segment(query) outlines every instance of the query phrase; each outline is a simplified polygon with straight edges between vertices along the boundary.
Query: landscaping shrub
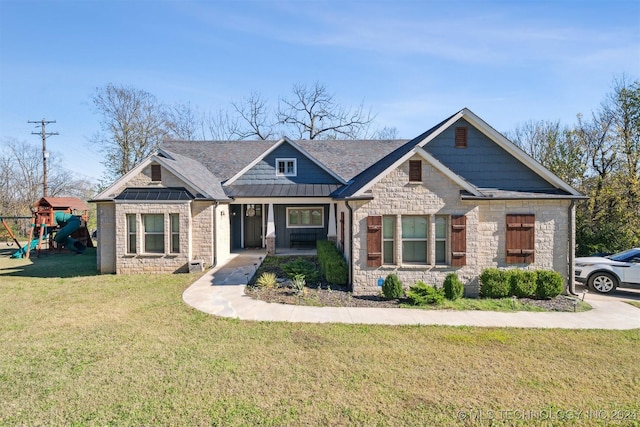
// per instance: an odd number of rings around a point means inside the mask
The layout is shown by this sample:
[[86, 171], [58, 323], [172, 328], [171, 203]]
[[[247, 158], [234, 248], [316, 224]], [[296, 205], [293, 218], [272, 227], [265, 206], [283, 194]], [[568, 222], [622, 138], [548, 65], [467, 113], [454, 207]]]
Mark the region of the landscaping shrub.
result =
[[304, 293], [304, 287], [306, 284], [305, 279], [306, 278], [302, 275], [299, 274], [294, 276], [291, 280], [291, 286], [297, 295], [303, 295]]
[[321, 272], [324, 276], [327, 282], [338, 285], [346, 285], [348, 282], [348, 268], [344, 258], [333, 242], [325, 240], [317, 241], [317, 254]]
[[264, 272], [256, 281], [256, 284], [258, 287], [271, 288], [277, 287], [277, 279], [276, 274], [268, 272]]
[[281, 266], [282, 270], [286, 273], [288, 278], [291, 279], [295, 278], [296, 275], [301, 275], [310, 283], [317, 281], [319, 277], [319, 273], [316, 269], [315, 264], [303, 258], [299, 257]]
[[446, 298], [450, 300], [454, 300], [458, 299], [462, 297], [464, 292], [464, 285], [459, 279], [456, 273], [451, 273], [446, 276], [443, 284], [444, 294]]
[[562, 276], [557, 272], [550, 270], [539, 270], [537, 273], [537, 279], [536, 296], [540, 299], [551, 299], [561, 294], [564, 288], [564, 282]]
[[420, 306], [431, 304], [439, 305], [444, 300], [445, 294], [444, 290], [435, 286], [430, 286], [419, 280], [415, 285], [411, 286], [407, 293], [407, 297], [413, 305]]
[[536, 271], [528, 270], [515, 269], [513, 270], [509, 270], [507, 274], [509, 279], [510, 284], [511, 294], [521, 298], [534, 298], [536, 295], [537, 279], [537, 275]]
[[480, 274], [480, 296], [490, 298], [503, 298], [510, 295], [510, 284], [505, 271], [494, 268], [487, 268]]
[[397, 299], [401, 298], [404, 294], [403, 288], [401, 282], [395, 274], [389, 274], [386, 278], [382, 287], [382, 291], [385, 298], [390, 299]]

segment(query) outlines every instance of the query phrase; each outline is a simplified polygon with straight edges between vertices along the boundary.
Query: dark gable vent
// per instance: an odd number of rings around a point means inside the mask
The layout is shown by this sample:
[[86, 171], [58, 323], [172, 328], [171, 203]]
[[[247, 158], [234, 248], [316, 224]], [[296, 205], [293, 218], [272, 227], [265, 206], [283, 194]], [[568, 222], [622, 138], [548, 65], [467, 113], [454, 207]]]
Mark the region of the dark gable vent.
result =
[[422, 170], [422, 161], [420, 160], [410, 160], [409, 163], [409, 181], [412, 182], [421, 182], [422, 180], [421, 174]]
[[468, 129], [465, 127], [456, 127], [455, 130], [455, 148], [467, 148], [468, 143]]
[[151, 167], [151, 180], [154, 182], [159, 182], [162, 180], [161, 171], [161, 166], [157, 164], [152, 164]]

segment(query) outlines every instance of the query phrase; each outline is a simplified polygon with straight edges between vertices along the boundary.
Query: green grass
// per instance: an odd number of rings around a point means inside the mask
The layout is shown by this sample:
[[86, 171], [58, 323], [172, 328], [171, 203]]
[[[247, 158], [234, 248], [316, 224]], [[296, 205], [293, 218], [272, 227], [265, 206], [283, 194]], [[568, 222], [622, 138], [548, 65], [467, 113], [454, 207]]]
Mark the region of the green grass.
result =
[[640, 301], [625, 301], [629, 304], [638, 308], [640, 308]]
[[[210, 316], [184, 305], [180, 295], [197, 275], [95, 275], [95, 251], [80, 256], [61, 254], [29, 260], [12, 260], [0, 255], [0, 425], [459, 425], [488, 425], [491, 414], [505, 426], [521, 423], [498, 411], [549, 411], [601, 411], [626, 410], [637, 421], [640, 390], [640, 331], [540, 330], [505, 328], [393, 326], [251, 322]], [[609, 425], [610, 420], [583, 417], [575, 425]], [[461, 416], [478, 415], [481, 410], [485, 420], [462, 423]], [[536, 419], [521, 424], [540, 425]], [[630, 425], [629, 419], [616, 425]]]

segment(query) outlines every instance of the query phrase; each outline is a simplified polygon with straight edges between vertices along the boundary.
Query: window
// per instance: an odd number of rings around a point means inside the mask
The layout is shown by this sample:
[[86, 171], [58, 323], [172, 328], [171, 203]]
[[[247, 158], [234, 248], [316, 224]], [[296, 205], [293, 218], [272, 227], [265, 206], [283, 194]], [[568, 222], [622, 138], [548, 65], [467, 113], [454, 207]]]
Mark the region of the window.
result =
[[422, 161], [420, 160], [410, 160], [409, 163], [409, 182], [422, 182]]
[[435, 216], [435, 264], [447, 264], [447, 217], [443, 216]]
[[394, 251], [395, 241], [395, 230], [396, 218], [393, 216], [383, 216], [383, 264], [395, 264], [395, 255]]
[[144, 231], [144, 253], [164, 253], [164, 214], [148, 214], [142, 216]]
[[[424, 265], [449, 265], [453, 267], [466, 266], [466, 216], [462, 215], [409, 216], [392, 215], [388, 216], [367, 216], [367, 267], [379, 267], [383, 265], [409, 264]], [[397, 239], [401, 227], [401, 245]], [[429, 232], [433, 224], [433, 234]], [[431, 253], [435, 253], [435, 257], [431, 259]]]
[[179, 214], [170, 214], [170, 224], [171, 230], [170, 228], [171, 238], [171, 253], [179, 253], [180, 251]]
[[535, 250], [535, 237], [534, 233], [535, 227], [535, 215], [531, 214], [508, 214], [506, 217], [506, 259], [507, 264], [528, 263], [533, 263]]
[[136, 219], [136, 214], [126, 214], [127, 232], [127, 253], [132, 254], [136, 253], [137, 230]]
[[287, 210], [287, 228], [319, 228], [324, 227], [324, 209], [321, 207], [304, 208], [290, 207]]
[[428, 260], [427, 256], [428, 218], [423, 216], [402, 216], [402, 259], [403, 263], [415, 263], [426, 264]]
[[152, 164], [151, 167], [151, 180], [154, 182], [159, 182], [162, 180], [161, 177], [161, 166], [157, 164]]
[[281, 176], [297, 176], [297, 168], [296, 159], [276, 159], [276, 175]]
[[468, 144], [468, 129], [465, 127], [456, 127], [455, 130], [455, 148], [466, 148]]

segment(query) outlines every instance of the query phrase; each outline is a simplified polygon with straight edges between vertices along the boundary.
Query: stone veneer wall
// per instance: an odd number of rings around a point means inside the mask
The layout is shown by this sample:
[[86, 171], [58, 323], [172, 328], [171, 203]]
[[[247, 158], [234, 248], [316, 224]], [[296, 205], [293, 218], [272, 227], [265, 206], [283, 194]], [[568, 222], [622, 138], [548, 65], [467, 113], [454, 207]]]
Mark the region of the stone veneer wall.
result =
[[[440, 286], [448, 273], [455, 272], [465, 284], [466, 295], [477, 295], [479, 289], [478, 276], [486, 267], [552, 269], [567, 277], [568, 267], [568, 217], [569, 201], [544, 201], [540, 200], [512, 201], [460, 201], [460, 187], [423, 160], [422, 183], [416, 184], [408, 182], [408, 161], [390, 173], [372, 187], [373, 200], [349, 202], [353, 209], [354, 240], [353, 245], [353, 275], [352, 280], [354, 294], [376, 294], [380, 292], [377, 281], [394, 272], [407, 288], [419, 280]], [[467, 250], [466, 265], [462, 267], [427, 265], [384, 265], [378, 268], [367, 267], [367, 217], [371, 215], [462, 215], [467, 216]], [[506, 216], [508, 214], [524, 213], [535, 214], [536, 218], [535, 234], [536, 238], [535, 263], [527, 265], [507, 265], [505, 244], [506, 228]], [[435, 224], [432, 216], [429, 231], [429, 259], [434, 260], [435, 250], [431, 237], [435, 232]], [[401, 245], [400, 228], [397, 224], [396, 233], [396, 255]], [[422, 160], [417, 155], [411, 160]]]
[[214, 264], [214, 228], [215, 206], [210, 202], [193, 201], [191, 206], [192, 226], [190, 229], [191, 237], [189, 243], [192, 256], [192, 260], [200, 260], [204, 261], [206, 267]]
[[97, 224], [98, 234], [97, 238], [98, 242], [96, 251], [97, 255], [97, 269], [100, 273], [105, 274], [115, 273], [115, 255], [116, 251], [115, 218], [115, 204], [112, 202], [99, 202], [97, 205]]
[[[190, 246], [190, 232], [192, 224], [190, 202], [182, 202], [178, 203], [115, 203], [115, 232], [117, 236], [116, 243], [116, 261], [115, 270], [116, 274], [131, 273], [172, 273], [178, 271], [188, 271], [188, 263], [191, 259]], [[164, 214], [165, 226], [165, 252], [161, 254], [151, 253], [146, 255], [143, 251], [144, 238], [142, 224], [142, 218], [143, 214]], [[137, 254], [127, 254], [127, 229], [126, 214], [135, 214], [137, 218]], [[170, 253], [170, 223], [169, 214], [179, 214], [180, 222], [180, 253]]]

